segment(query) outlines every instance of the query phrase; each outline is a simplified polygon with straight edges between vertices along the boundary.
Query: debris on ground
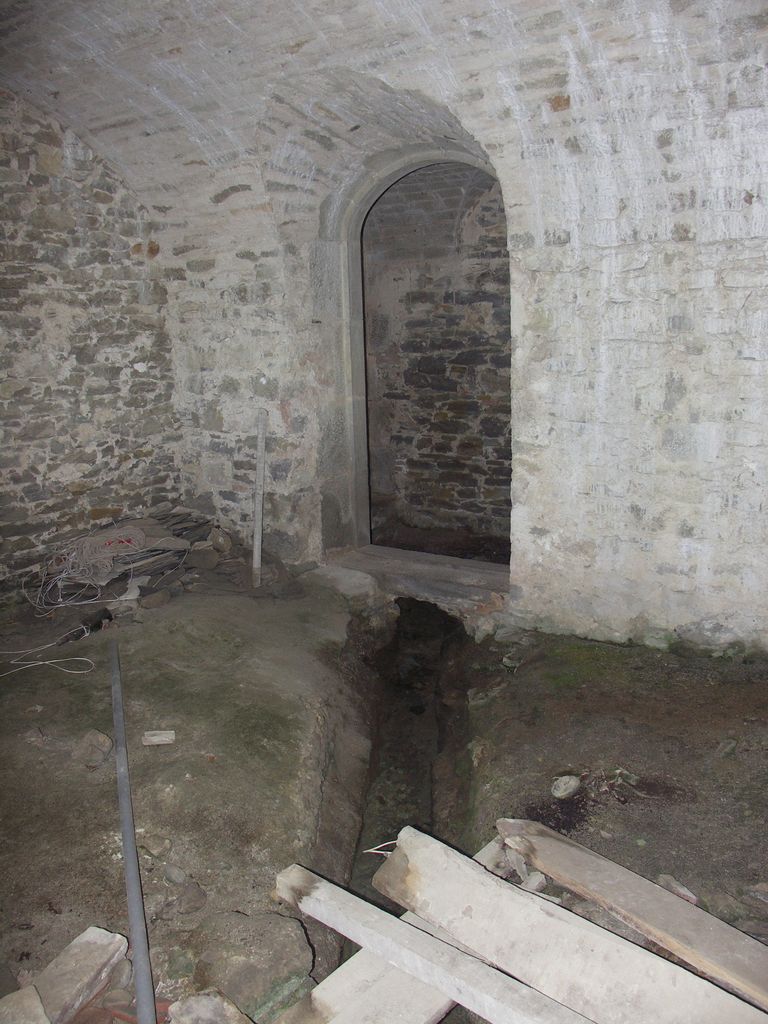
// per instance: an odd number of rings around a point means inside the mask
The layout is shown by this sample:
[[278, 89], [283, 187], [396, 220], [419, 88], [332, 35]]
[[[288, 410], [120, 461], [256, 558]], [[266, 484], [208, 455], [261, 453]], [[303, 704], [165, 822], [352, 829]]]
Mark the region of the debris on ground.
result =
[[738, 742], [735, 738], [729, 738], [720, 742], [715, 752], [715, 757], [722, 758], [732, 756], [735, 754]]
[[176, 737], [175, 730], [150, 730], [144, 732], [142, 738], [142, 744], [145, 746], [152, 746], [167, 745], [175, 743]]
[[15, 991], [0, 1000], [0, 1024], [50, 1024], [50, 1020], [46, 1014], [39, 996], [34, 987], [29, 987]]
[[694, 905], [698, 905], [698, 897], [689, 889], [671, 875], [667, 874], [660, 874], [656, 880], [657, 884], [690, 903]]
[[188, 564], [196, 568], [205, 569], [213, 569], [218, 565], [219, 559], [219, 552], [210, 541], [202, 541], [193, 544], [187, 560]]
[[171, 884], [176, 885], [184, 885], [187, 881], [187, 874], [182, 868], [175, 864], [168, 862], [165, 867], [164, 874], [165, 879]]
[[188, 881], [183, 886], [179, 895], [167, 903], [164, 908], [161, 916], [165, 919], [174, 914], [186, 915], [198, 912], [204, 907], [207, 901], [207, 893], [196, 881]]
[[[139, 596], [135, 584], [154, 590], [185, 563], [212, 568], [218, 563], [219, 551], [232, 549], [232, 539], [208, 516], [181, 505], [174, 507], [167, 502], [143, 517], [128, 517], [112, 525], [75, 538], [65, 543], [39, 567], [34, 590], [29, 576], [22, 586], [23, 593], [40, 613], [58, 607], [107, 601], [136, 600]], [[210, 539], [211, 535], [215, 536], [218, 549]]]
[[139, 847], [152, 857], [156, 859], [160, 859], [165, 857], [170, 852], [172, 844], [170, 839], [159, 835], [151, 834], [142, 838], [138, 843]]
[[250, 1020], [228, 999], [218, 991], [214, 990], [186, 997], [169, 1006], [169, 1019], [172, 1024], [251, 1024]]
[[581, 781], [580, 777], [572, 775], [566, 775], [556, 778], [551, 788], [552, 795], [557, 799], [567, 799], [575, 795], [581, 787]]
[[125, 958], [128, 944], [124, 936], [91, 926], [75, 939], [42, 971], [32, 979], [33, 983], [0, 999], [0, 1023], [5, 1024], [66, 1024], [74, 1018], [80, 1008], [86, 1005], [103, 989], [115, 966]]
[[92, 770], [97, 768], [103, 764], [112, 752], [113, 744], [111, 737], [95, 729], [89, 729], [72, 750], [72, 758]]

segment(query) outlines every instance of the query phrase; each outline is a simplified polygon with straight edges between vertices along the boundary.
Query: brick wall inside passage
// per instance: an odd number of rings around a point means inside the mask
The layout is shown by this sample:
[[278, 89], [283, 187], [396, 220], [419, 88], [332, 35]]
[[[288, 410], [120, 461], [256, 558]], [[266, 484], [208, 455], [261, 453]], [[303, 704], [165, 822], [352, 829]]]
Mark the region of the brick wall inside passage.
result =
[[506, 225], [500, 188], [486, 173], [466, 165], [447, 163], [423, 168], [398, 181], [373, 205], [363, 231], [372, 531], [375, 544], [395, 543], [411, 529], [464, 532], [474, 538], [495, 538], [508, 543], [510, 504], [510, 303]]

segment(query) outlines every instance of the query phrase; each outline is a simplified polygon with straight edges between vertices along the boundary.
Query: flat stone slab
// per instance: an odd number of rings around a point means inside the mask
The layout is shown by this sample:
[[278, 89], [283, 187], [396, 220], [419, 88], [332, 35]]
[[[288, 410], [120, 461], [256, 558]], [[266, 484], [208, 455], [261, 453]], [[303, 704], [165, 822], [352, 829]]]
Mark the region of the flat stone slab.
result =
[[46, 1014], [37, 991], [34, 987], [30, 986], [7, 995], [0, 1000], [0, 1024], [50, 1024], [50, 1020]]
[[234, 1004], [218, 991], [208, 991], [184, 998], [169, 1006], [169, 1017], [172, 1024], [252, 1024], [251, 1020], [242, 1013]]
[[126, 956], [128, 944], [124, 936], [91, 926], [68, 945], [37, 977], [34, 983], [48, 1018], [52, 1024], [64, 1024], [86, 1003], [92, 999], [106, 984], [116, 964]]

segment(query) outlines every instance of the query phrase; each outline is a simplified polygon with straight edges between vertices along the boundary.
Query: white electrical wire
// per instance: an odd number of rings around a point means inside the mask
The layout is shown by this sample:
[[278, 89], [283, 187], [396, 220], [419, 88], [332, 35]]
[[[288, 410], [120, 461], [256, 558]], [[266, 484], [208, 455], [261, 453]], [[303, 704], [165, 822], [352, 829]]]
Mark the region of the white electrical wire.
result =
[[[21, 591], [26, 600], [34, 607], [37, 617], [43, 617], [53, 608], [94, 604], [103, 600], [103, 588], [119, 576], [128, 573], [128, 585], [133, 580], [134, 570], [132, 562], [127, 560], [154, 551], [163, 552], [162, 538], [148, 542], [144, 531], [129, 524], [118, 524], [78, 537], [42, 564], [38, 576], [40, 581], [33, 597], [29, 592], [27, 585], [31, 575], [21, 581]], [[164, 576], [173, 571], [186, 560], [187, 550], [168, 549], [165, 554], [178, 557], [178, 562], [165, 570]]]
[[374, 854], [385, 857], [389, 857], [391, 851], [386, 851], [382, 848], [389, 846], [396, 846], [398, 841], [396, 840], [392, 840], [380, 844], [372, 848], [362, 851], [366, 854]]
[[[73, 633], [80, 633], [75, 639], [81, 639], [87, 637], [91, 631], [89, 627], [82, 625], [62, 635], [55, 641], [35, 648], [17, 651], [0, 651], [0, 655], [15, 655], [8, 664], [16, 666], [8, 671], [0, 673], [0, 678], [10, 675], [28, 668], [47, 666], [53, 667], [68, 674], [85, 674], [91, 671], [95, 666], [91, 659], [84, 657], [72, 657], [60, 659], [26, 661], [26, 655], [35, 654], [51, 647], [58, 646], [60, 642]], [[65, 668], [64, 665], [73, 662], [85, 662], [90, 667], [79, 669]]]

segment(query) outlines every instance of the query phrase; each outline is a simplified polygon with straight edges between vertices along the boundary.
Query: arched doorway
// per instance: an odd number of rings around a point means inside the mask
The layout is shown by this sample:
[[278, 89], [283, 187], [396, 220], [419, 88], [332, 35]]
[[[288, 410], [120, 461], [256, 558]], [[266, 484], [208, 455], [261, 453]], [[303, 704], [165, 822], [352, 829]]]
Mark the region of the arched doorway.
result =
[[374, 544], [509, 563], [510, 478], [510, 288], [504, 205], [498, 181], [485, 170], [462, 161], [445, 160], [422, 166], [402, 176], [376, 197], [366, 214], [361, 234], [370, 518], [371, 539]]

